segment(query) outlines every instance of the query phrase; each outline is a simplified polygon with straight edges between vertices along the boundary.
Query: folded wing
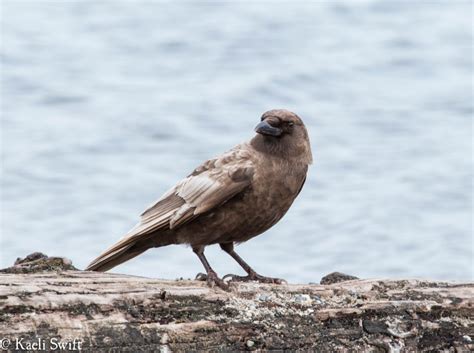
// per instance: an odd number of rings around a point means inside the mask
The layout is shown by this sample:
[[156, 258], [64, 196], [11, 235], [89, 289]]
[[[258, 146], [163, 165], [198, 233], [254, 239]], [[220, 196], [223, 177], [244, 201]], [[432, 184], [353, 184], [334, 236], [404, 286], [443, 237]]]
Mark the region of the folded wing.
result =
[[[90, 264], [86, 270], [106, 270], [132, 257], [126, 252], [135, 244], [151, 235], [159, 237], [159, 231], [178, 228], [199, 216], [223, 204], [239, 193], [246, 189], [251, 183], [254, 171], [251, 160], [244, 149], [235, 148], [220, 157], [206, 162], [162, 196], [159, 200], [142, 213], [140, 222], [117, 243], [108, 249]], [[145, 249], [132, 256], [133, 257], [147, 249]]]

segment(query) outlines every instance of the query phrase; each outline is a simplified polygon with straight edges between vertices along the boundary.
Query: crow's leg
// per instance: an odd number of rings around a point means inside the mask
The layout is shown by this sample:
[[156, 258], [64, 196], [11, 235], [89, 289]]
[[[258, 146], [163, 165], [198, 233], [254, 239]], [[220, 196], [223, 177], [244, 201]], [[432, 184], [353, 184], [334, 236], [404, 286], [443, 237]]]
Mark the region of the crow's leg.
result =
[[231, 281], [256, 281], [264, 283], [272, 283], [279, 284], [286, 283], [286, 281], [282, 279], [262, 276], [255, 272], [234, 250], [234, 246], [233, 243], [221, 243], [220, 247], [234, 259], [248, 274], [248, 276], [240, 276], [229, 274], [223, 277], [223, 279], [230, 278]]
[[194, 253], [196, 254], [203, 265], [206, 271], [206, 276], [202, 276], [198, 273], [197, 280], [198, 277], [206, 280], [207, 284], [211, 287], [217, 286], [224, 290], [228, 290], [228, 285], [221, 279], [217, 276], [216, 272], [212, 269], [204, 255], [204, 246], [197, 246], [192, 248]]

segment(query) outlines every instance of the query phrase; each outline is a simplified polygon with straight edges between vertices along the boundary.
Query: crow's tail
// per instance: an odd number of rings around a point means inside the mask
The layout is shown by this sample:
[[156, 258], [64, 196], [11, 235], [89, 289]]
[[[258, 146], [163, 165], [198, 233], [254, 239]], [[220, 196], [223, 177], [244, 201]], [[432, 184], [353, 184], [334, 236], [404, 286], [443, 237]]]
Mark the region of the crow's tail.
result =
[[98, 271], [103, 272], [108, 270], [141, 254], [150, 248], [155, 247], [159, 247], [172, 244], [168, 239], [164, 239], [155, 233], [149, 237], [141, 238], [131, 242], [124, 239], [115, 244], [94, 260], [87, 266], [86, 271]]

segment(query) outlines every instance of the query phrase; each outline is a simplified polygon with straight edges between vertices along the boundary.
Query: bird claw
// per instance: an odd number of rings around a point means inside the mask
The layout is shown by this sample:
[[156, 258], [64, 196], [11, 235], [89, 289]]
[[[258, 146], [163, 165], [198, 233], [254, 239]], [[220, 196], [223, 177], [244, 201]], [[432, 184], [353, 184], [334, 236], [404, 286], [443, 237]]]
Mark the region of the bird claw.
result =
[[287, 281], [283, 279], [262, 276], [256, 273], [253, 273], [246, 276], [240, 276], [232, 274], [228, 274], [223, 277], [222, 279], [227, 282], [245, 282], [256, 281], [261, 283], [280, 284], [287, 284]]
[[195, 280], [202, 281], [206, 281], [208, 286], [212, 288], [217, 287], [218, 287], [226, 291], [230, 290], [229, 289], [229, 286], [224, 280], [219, 278], [215, 272], [209, 272], [208, 274], [200, 273], [196, 274]]
[[195, 280], [200, 281], [207, 281], [207, 275], [203, 273], [198, 273], [195, 278]]

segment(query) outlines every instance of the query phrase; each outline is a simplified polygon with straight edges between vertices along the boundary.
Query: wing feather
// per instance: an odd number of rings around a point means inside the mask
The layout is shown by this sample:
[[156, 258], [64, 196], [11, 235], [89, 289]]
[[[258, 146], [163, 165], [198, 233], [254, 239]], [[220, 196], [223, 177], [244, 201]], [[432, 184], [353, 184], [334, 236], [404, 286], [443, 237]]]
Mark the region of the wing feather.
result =
[[226, 202], [251, 184], [254, 168], [244, 145], [236, 148], [216, 159], [207, 161], [186, 178], [182, 180], [174, 187], [167, 192], [156, 202], [145, 210], [141, 215], [140, 222], [132, 229], [118, 242], [108, 249], [89, 265], [88, 269], [100, 266], [101, 264], [112, 260], [116, 256], [121, 255], [138, 241], [142, 240], [151, 234], [161, 230], [174, 229], [183, 225], [202, 214]]

